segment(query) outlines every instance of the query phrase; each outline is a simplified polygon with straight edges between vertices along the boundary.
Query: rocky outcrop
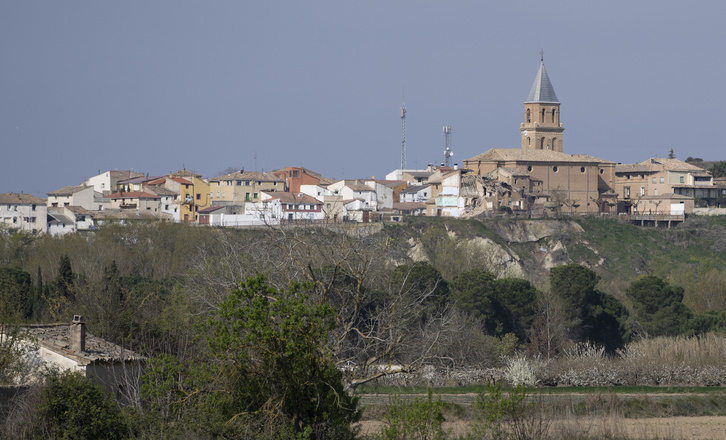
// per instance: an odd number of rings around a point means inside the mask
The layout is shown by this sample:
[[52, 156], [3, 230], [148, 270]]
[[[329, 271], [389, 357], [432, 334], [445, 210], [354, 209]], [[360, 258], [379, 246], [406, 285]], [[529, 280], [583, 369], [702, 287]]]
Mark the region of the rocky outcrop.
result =
[[583, 230], [579, 224], [570, 220], [503, 220], [492, 222], [486, 225], [489, 227], [509, 243], [517, 243], [538, 242], [544, 238], [559, 235], [568, 235], [583, 232]]

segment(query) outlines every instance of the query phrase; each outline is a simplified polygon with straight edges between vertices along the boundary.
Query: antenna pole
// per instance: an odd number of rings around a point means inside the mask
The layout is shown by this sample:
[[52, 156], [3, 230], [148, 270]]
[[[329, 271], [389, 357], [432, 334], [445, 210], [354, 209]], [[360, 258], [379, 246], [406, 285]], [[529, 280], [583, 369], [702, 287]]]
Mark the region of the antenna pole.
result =
[[451, 157], [453, 156], [453, 152], [451, 149], [451, 126], [443, 126], [443, 133], [445, 137], [445, 143], [444, 160], [445, 166], [450, 167], [452, 166], [452, 162]]
[[406, 169], [406, 122], [405, 120], [406, 116], [406, 112], [405, 101], [400, 109], [401, 127], [402, 144], [401, 145], [401, 166], [400, 164], [402, 170]]

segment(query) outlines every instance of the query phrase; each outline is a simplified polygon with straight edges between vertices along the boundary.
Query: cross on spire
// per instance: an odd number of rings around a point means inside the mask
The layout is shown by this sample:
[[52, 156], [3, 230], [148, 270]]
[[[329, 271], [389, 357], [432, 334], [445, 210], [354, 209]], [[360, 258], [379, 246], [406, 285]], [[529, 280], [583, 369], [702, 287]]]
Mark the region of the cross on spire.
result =
[[544, 51], [542, 48], [540, 51], [541, 58], [541, 62], [543, 62]]

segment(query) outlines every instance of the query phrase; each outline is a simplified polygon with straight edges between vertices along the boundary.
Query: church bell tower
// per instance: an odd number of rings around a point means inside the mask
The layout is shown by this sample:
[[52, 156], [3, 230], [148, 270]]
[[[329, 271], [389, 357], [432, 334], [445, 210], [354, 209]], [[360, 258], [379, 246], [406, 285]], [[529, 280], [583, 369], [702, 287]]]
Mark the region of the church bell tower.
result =
[[524, 106], [525, 111], [524, 120], [520, 127], [522, 143], [522, 148], [530, 150], [548, 150], [563, 152], [563, 135], [564, 127], [560, 122], [560, 104], [550, 81], [544, 65], [542, 55], [539, 69]]

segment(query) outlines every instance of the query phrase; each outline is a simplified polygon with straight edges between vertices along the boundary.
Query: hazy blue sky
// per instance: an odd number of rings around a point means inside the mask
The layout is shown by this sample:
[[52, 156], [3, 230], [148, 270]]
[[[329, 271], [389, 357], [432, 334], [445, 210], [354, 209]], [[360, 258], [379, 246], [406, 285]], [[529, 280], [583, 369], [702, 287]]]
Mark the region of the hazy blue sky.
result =
[[263, 170], [300, 165], [334, 178], [381, 177], [400, 166], [400, 109], [404, 95], [407, 108], [407, 165], [411, 168], [442, 161], [444, 145], [442, 126], [450, 124], [455, 163], [495, 147], [519, 148], [524, 101], [538, 69], [540, 48], [544, 50], [545, 65], [560, 101], [565, 153], [583, 153], [622, 163], [638, 162], [673, 149], [678, 158], [726, 159], [726, 137], [721, 133], [726, 117], [726, 2], [720, 1], [394, 1], [14, 1], [0, 1], [0, 192], [25, 192], [41, 196], [109, 169], [129, 169], [160, 175], [185, 167], [212, 178], [229, 167]]

